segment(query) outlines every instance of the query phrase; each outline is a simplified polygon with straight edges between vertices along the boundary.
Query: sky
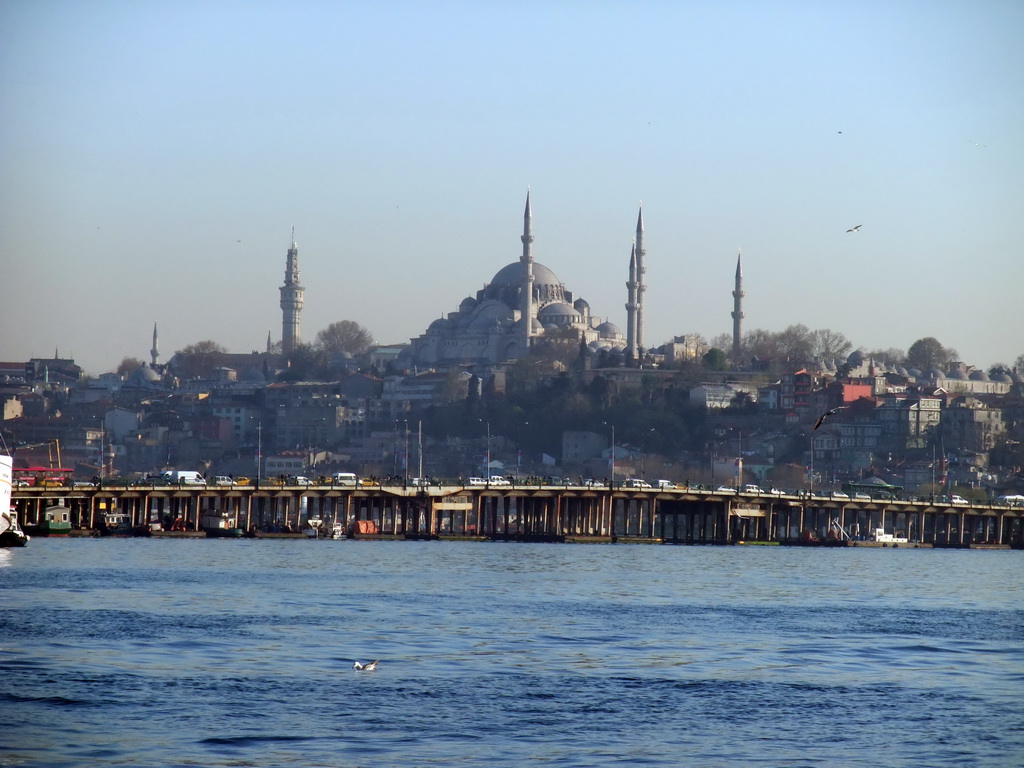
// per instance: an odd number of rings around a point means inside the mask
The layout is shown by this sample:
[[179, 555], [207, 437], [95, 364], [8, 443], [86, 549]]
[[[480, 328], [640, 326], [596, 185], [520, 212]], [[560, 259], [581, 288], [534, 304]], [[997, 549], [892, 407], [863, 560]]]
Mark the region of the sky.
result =
[[91, 375], [113, 370], [125, 356], [147, 360], [157, 322], [161, 363], [186, 345], [210, 339], [237, 353], [261, 349], [282, 337], [279, 295], [293, 226], [306, 300], [300, 322], [304, 342], [336, 320], [356, 320], [382, 344], [409, 342], [520, 256], [524, 202], [530, 189], [536, 257], [597, 315], [624, 328], [629, 255], [642, 202], [646, 246], [645, 343], [653, 347], [681, 334], [730, 334], [736, 254], [742, 249], [745, 330], [780, 331], [793, 324], [843, 333], [857, 349], [906, 349], [919, 338], [933, 336], [977, 368], [1011, 362], [1024, 353], [1024, 4], [1017, 0], [628, 2], [623, 1], [407, 2], [0, 0], [0, 361], [72, 356]]

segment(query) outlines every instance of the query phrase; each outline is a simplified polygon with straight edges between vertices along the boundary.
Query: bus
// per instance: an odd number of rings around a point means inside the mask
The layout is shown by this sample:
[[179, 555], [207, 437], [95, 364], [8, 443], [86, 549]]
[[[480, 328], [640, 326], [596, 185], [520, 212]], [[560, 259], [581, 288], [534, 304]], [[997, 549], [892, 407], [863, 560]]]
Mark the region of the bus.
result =
[[54, 487], [71, 486], [73, 482], [74, 468], [56, 468], [36, 466], [12, 468], [14, 487], [36, 486], [41, 487]]

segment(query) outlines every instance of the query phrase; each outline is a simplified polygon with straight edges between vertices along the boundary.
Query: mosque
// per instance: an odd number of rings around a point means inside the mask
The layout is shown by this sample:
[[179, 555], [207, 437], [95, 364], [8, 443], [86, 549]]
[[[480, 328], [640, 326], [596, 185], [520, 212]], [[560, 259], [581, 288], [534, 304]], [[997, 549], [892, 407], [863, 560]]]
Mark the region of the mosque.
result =
[[433, 321], [422, 335], [413, 339], [398, 360], [409, 367], [436, 367], [495, 364], [521, 357], [538, 341], [549, 335], [581, 341], [593, 351], [618, 350], [634, 360], [643, 347], [644, 235], [642, 207], [638, 217], [636, 238], [630, 258], [627, 308], [627, 330], [625, 334], [613, 323], [593, 315], [587, 301], [573, 296], [551, 269], [533, 260], [532, 206], [528, 192], [525, 207], [521, 258], [501, 268], [484, 288], [461, 302], [458, 310]]

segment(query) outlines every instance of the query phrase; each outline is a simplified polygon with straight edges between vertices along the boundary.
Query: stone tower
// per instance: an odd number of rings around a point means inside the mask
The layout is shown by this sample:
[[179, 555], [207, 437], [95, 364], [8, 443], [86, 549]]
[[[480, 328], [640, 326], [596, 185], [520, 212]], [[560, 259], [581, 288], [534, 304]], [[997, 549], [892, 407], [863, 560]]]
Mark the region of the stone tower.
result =
[[294, 238], [294, 229], [293, 227], [291, 247], [288, 249], [284, 285], [280, 287], [280, 306], [282, 310], [282, 352], [288, 358], [295, 348], [301, 341], [301, 332], [300, 315], [303, 304], [304, 290], [299, 281], [298, 250]]

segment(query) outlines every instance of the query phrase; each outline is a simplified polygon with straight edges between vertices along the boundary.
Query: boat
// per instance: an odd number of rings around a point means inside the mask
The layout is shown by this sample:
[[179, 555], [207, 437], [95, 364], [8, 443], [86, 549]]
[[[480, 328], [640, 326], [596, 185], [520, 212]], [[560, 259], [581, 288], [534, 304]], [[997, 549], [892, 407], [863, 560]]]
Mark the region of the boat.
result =
[[341, 522], [335, 522], [332, 527], [330, 537], [333, 540], [341, 540], [347, 538], [345, 527]]
[[131, 516], [126, 513], [115, 510], [104, 512], [102, 516], [102, 522], [99, 532], [101, 536], [124, 537], [128, 537], [138, 535], [132, 524]]
[[30, 538], [21, 528], [18, 522], [17, 511], [11, 504], [12, 492], [12, 467], [13, 461], [10, 455], [0, 455], [0, 510], [4, 510], [0, 515], [0, 547], [18, 547], [25, 546]]
[[72, 528], [70, 507], [59, 504], [45, 508], [42, 517], [37, 524], [29, 529], [35, 534], [41, 536], [67, 536], [71, 534]]
[[323, 522], [321, 518], [317, 517], [312, 517], [307, 519], [306, 527], [302, 530], [307, 538], [316, 539], [324, 537], [323, 528]]
[[900, 536], [896, 534], [886, 534], [883, 528], [877, 528], [872, 532], [871, 540], [878, 543], [896, 545], [909, 543], [909, 539], [904, 536]]
[[201, 521], [201, 527], [208, 538], [241, 538], [245, 536], [245, 532], [240, 528], [234, 525], [228, 513], [219, 513], [211, 512], [202, 516]]

